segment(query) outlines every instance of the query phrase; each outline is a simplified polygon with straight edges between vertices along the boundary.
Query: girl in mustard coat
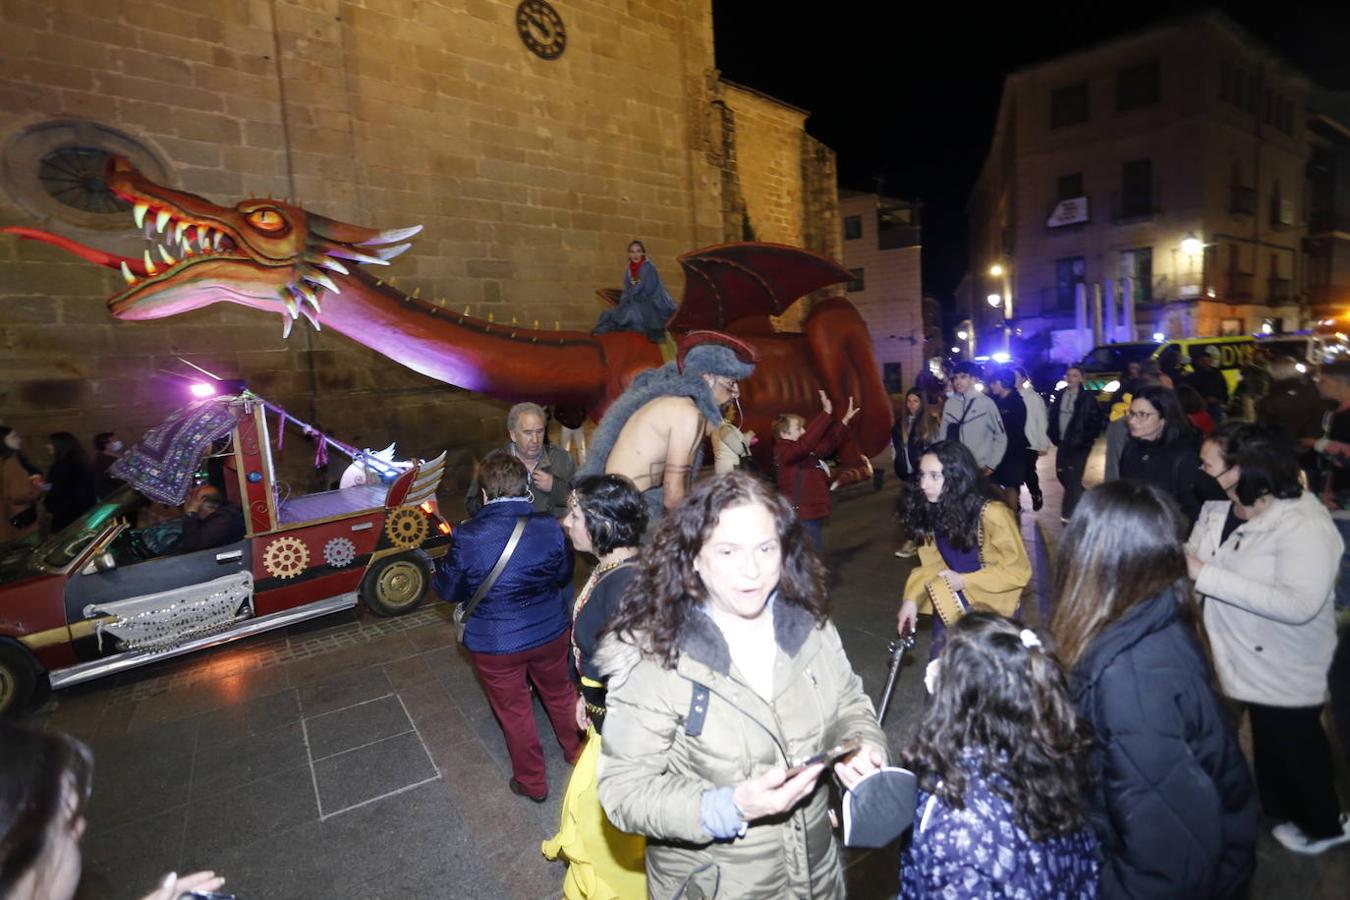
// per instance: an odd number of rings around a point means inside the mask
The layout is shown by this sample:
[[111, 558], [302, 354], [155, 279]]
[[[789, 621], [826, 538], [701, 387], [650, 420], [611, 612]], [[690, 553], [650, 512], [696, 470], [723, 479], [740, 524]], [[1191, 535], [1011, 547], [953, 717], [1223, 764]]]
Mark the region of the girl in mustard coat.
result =
[[1030, 581], [1031, 567], [1013, 512], [999, 499], [991, 484], [981, 480], [975, 458], [965, 446], [955, 441], [941, 441], [928, 448], [920, 460], [917, 491], [907, 492], [904, 507], [907, 526], [920, 542], [918, 566], [908, 576], [898, 617], [899, 634], [913, 632], [918, 612], [936, 612], [931, 656], [935, 659], [945, 642], [946, 627], [954, 623], [972, 606], [978, 604], [1010, 617], [1018, 616], [1022, 591]]

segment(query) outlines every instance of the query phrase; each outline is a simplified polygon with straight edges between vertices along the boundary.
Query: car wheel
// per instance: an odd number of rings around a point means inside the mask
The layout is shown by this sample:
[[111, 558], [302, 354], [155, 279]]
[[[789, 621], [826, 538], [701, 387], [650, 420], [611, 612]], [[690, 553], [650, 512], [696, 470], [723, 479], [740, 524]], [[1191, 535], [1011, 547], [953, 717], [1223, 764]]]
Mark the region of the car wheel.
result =
[[409, 613], [419, 606], [429, 591], [432, 581], [432, 568], [429, 559], [421, 552], [411, 552], [383, 558], [371, 565], [362, 582], [361, 596], [367, 607], [377, 616], [388, 617]]
[[8, 718], [16, 716], [26, 708], [32, 699], [38, 676], [38, 669], [28, 652], [20, 646], [12, 643], [0, 641], [0, 717]]

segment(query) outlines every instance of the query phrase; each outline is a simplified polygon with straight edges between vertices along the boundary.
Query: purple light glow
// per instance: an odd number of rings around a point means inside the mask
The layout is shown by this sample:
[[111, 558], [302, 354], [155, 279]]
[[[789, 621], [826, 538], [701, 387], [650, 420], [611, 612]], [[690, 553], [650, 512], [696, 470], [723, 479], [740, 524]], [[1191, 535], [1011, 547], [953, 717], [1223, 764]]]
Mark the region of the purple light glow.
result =
[[215, 386], [202, 382], [196, 382], [190, 385], [190, 391], [193, 397], [200, 399], [211, 397], [217, 394]]

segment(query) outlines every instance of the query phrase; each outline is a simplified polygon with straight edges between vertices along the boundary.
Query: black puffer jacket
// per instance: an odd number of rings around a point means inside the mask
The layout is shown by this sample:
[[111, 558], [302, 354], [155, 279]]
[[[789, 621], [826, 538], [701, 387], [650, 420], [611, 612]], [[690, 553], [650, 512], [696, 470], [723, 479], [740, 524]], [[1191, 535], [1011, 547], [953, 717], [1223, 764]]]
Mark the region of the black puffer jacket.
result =
[[1175, 595], [1170, 590], [1131, 609], [1093, 641], [1072, 671], [1072, 687], [1078, 709], [1090, 720], [1099, 741], [1094, 755], [1095, 783], [1090, 803], [1092, 820], [1104, 857], [1101, 882], [1101, 897], [1195, 898], [1230, 897], [1241, 893], [1253, 873], [1258, 810], [1247, 766], [1228, 718], [1210, 684], [1208, 665], [1191, 627], [1179, 616]]
[[1103, 414], [1094, 392], [1084, 388], [1079, 389], [1074, 408], [1067, 426], [1061, 435], [1060, 422], [1060, 410], [1067, 392], [1067, 388], [1055, 392], [1048, 410], [1048, 436], [1056, 446], [1065, 450], [1076, 450], [1090, 448], [1104, 427]]
[[1195, 523], [1204, 500], [1223, 498], [1223, 493], [1212, 478], [1200, 470], [1199, 442], [1193, 434], [1182, 434], [1169, 443], [1143, 441], [1132, 437], [1128, 438], [1119, 463], [1119, 478], [1154, 485], [1174, 499], [1190, 524]]

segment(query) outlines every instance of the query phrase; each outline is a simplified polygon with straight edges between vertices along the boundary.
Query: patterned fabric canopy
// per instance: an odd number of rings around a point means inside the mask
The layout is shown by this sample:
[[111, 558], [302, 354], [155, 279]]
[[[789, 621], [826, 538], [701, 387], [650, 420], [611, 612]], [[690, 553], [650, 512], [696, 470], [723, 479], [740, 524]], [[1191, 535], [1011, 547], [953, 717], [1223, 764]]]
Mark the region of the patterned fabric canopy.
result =
[[215, 440], [229, 433], [235, 425], [237, 413], [229, 397], [216, 397], [203, 400], [178, 410], [149, 432], [110, 467], [110, 473], [153, 500], [172, 506], [180, 505], [185, 501], [201, 459]]

